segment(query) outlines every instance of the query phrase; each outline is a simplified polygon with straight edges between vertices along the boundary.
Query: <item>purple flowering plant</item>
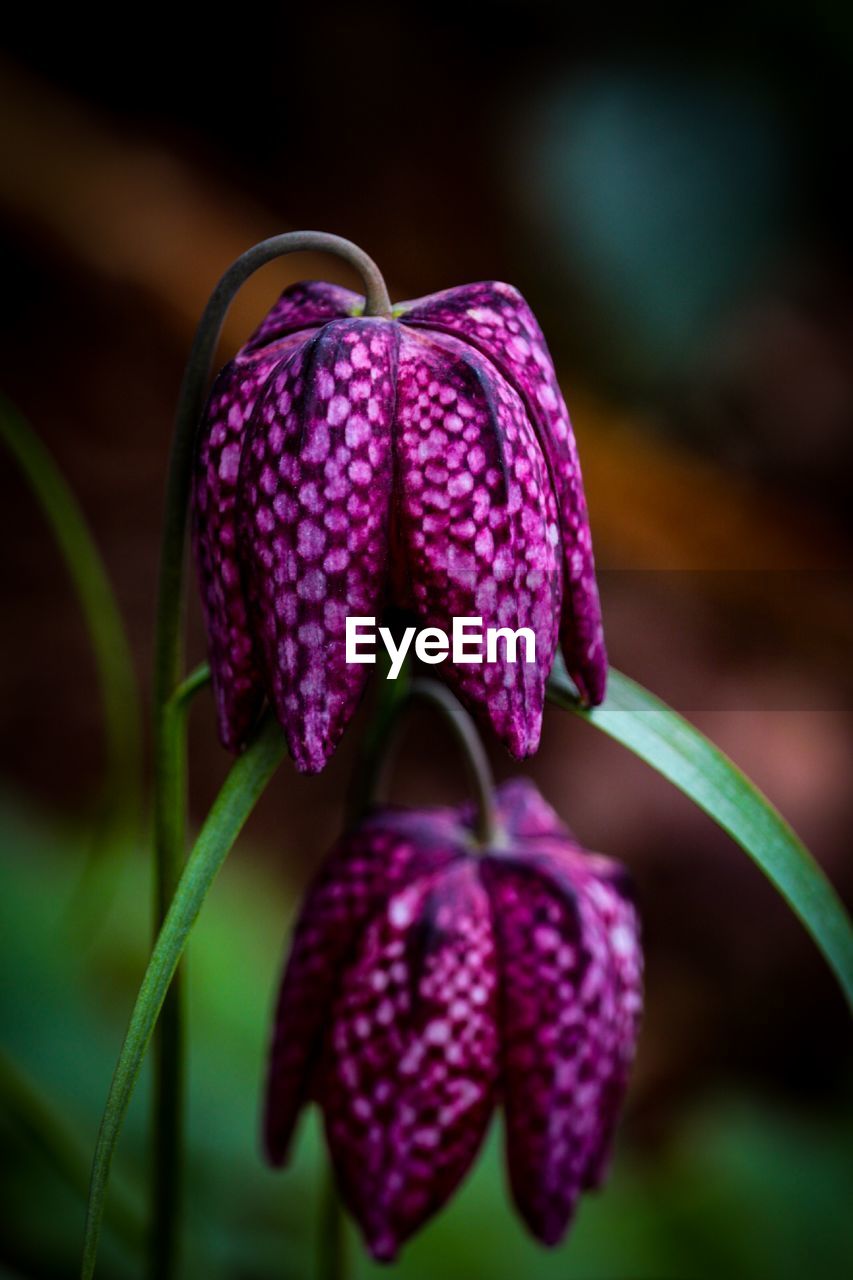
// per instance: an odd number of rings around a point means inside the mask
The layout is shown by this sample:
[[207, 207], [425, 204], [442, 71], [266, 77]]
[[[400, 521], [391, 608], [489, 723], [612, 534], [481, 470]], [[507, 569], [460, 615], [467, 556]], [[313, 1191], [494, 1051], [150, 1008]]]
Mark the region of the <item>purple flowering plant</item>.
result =
[[585, 497], [572, 427], [541, 330], [520, 293], [503, 283], [476, 284], [398, 305], [389, 316], [364, 316], [364, 299], [339, 287], [314, 282], [288, 288], [252, 337], [218, 376], [202, 422], [193, 499], [194, 544], [210, 643], [211, 672], [222, 744], [233, 751], [244, 743], [265, 697], [275, 710], [298, 770], [317, 773], [327, 762], [363, 694], [367, 668], [346, 662], [344, 636], [347, 616], [377, 615], [388, 602], [413, 611], [426, 625], [446, 629], [453, 617], [481, 617], [485, 626], [530, 628], [535, 635], [535, 663], [472, 663], [448, 668], [447, 679], [484, 726], [492, 729], [517, 759], [538, 748], [545, 689], [559, 641], [566, 666], [587, 705], [602, 702], [607, 668]]
[[324, 1110], [328, 1143], [343, 1198], [361, 1226], [372, 1255], [384, 1261], [447, 1199], [472, 1164], [497, 1104], [505, 1111], [507, 1159], [514, 1201], [533, 1235], [548, 1246], [562, 1239], [582, 1191], [601, 1183], [633, 1056], [642, 1002], [639, 928], [629, 878], [619, 863], [583, 852], [531, 783], [518, 777], [500, 787], [488, 811], [490, 827], [478, 844], [476, 809], [411, 811], [377, 808], [341, 839], [306, 898], [279, 996], [267, 1091], [265, 1142], [270, 1161], [279, 1165], [287, 1156], [300, 1106], [311, 1096]]
[[[528, 1231], [546, 1247], [563, 1240], [583, 1192], [603, 1184], [636, 1049], [643, 1001], [638, 901], [628, 871], [613, 859], [585, 851], [530, 781], [520, 776], [494, 788], [480, 731], [520, 761], [537, 752], [545, 697], [617, 739], [681, 789], [739, 843], [791, 903], [853, 1000], [853, 949], [849, 919], [818, 865], [766, 798], [705, 738], [652, 695], [607, 665], [587, 510], [573, 430], [543, 334], [521, 293], [505, 283], [477, 283], [393, 306], [377, 266], [358, 247], [337, 237], [309, 232], [281, 235], [252, 248], [223, 275], [202, 316], [182, 384], [168, 485], [161, 564], [154, 699], [155, 942], [113, 1078], [94, 1155], [81, 1276], [93, 1276], [111, 1159], [147, 1046], [157, 1030], [150, 1274], [168, 1280], [178, 1275], [183, 1107], [181, 955], [212, 881], [287, 750], [300, 774], [322, 771], [367, 692], [371, 707], [347, 825], [304, 898], [288, 951], [271, 1033], [263, 1127], [265, 1153], [274, 1166], [288, 1160], [305, 1106], [321, 1109], [337, 1194], [375, 1259], [387, 1262], [448, 1201], [473, 1164], [496, 1110], [502, 1115], [510, 1195]], [[419, 699], [440, 713], [467, 763], [473, 797], [461, 807], [406, 810], [384, 798], [396, 743], [407, 709]], [[338, 254], [362, 277], [363, 294], [315, 281], [289, 287], [210, 387], [210, 371], [224, 314], [244, 280], [271, 259], [305, 248]], [[210, 682], [221, 742], [237, 758], [186, 857], [186, 707]], [[415, 648], [426, 674], [401, 657], [399, 680], [347, 653], [347, 623], [354, 618], [384, 623], [386, 637], [439, 636], [461, 619], [482, 621], [499, 639], [483, 656]], [[187, 533], [191, 534], [210, 662], [186, 674], [182, 628]], [[344, 1276], [344, 1255], [335, 1251], [327, 1275]], [[514, 638], [529, 645], [518, 661]]]

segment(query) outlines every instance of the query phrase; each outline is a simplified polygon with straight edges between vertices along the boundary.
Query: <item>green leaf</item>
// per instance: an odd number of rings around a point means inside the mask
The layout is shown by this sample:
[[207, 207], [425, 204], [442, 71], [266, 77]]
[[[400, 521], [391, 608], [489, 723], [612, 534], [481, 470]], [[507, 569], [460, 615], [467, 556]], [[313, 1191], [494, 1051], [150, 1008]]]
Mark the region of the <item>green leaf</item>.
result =
[[731, 760], [693, 726], [647, 690], [616, 670], [610, 669], [606, 702], [593, 710], [584, 710], [566, 673], [554, 670], [547, 691], [552, 702], [577, 714], [634, 752], [693, 800], [749, 854], [797, 914], [825, 956], [853, 1008], [853, 931], [849, 917], [834, 889], [805, 846], [774, 806]]
[[[88, 1151], [68, 1121], [61, 1107], [43, 1091], [4, 1050], [0, 1049], [0, 1111], [5, 1112], [27, 1139], [32, 1149], [39, 1151], [70, 1188], [81, 1195], [85, 1194], [88, 1175]], [[144, 1236], [143, 1222], [133, 1203], [124, 1195], [114, 1195], [107, 1209], [108, 1217], [123, 1239], [133, 1248], [138, 1248]]]
[[88, 1280], [94, 1272], [106, 1190], [112, 1156], [138, 1075], [164, 1000], [194, 924], [213, 881], [251, 811], [283, 757], [284, 745], [280, 729], [272, 718], [266, 718], [251, 745], [233, 765], [209, 813], [189, 857], [146, 969], [113, 1077], [98, 1136], [92, 1167], [81, 1276]]
[[135, 830], [141, 810], [141, 715], [133, 662], [124, 625], [103, 560], [77, 500], [44, 444], [10, 403], [0, 396], [0, 439], [18, 463], [53, 534], [76, 591], [92, 645], [105, 717], [107, 773], [104, 789], [105, 810], [93, 848], [93, 858], [96, 862], [112, 848], [121, 848]]

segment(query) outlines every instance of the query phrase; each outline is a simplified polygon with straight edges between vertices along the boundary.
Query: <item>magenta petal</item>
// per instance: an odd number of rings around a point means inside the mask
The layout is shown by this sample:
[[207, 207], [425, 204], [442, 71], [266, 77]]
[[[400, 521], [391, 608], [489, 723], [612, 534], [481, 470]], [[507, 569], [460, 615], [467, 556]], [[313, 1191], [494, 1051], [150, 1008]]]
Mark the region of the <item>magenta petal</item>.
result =
[[643, 1007], [643, 962], [639, 919], [633, 900], [633, 887], [622, 865], [598, 855], [591, 855], [587, 861], [592, 862], [597, 885], [593, 895], [608, 938], [614, 998], [611, 1008], [612, 1016], [603, 1050], [603, 1059], [610, 1062], [610, 1071], [604, 1076], [599, 1115], [599, 1141], [589, 1160], [585, 1175], [585, 1187], [596, 1188], [602, 1184], [608, 1171], [614, 1134], [621, 1112], [635, 1055]]
[[266, 690], [280, 720], [297, 769], [308, 774], [322, 769], [354, 712], [371, 667], [345, 661], [345, 624], [347, 616], [377, 616], [382, 603], [388, 568], [388, 530], [392, 477], [390, 435], [398, 326], [371, 319], [332, 322], [277, 370], [254, 417], [244, 452], [240, 480], [239, 542], [253, 634], [257, 637]]
[[398, 887], [414, 876], [431, 873], [455, 857], [447, 819], [425, 826], [417, 814], [402, 813], [394, 820], [368, 820], [343, 837], [307, 893], [298, 920], [277, 1003], [268, 1079], [264, 1128], [266, 1152], [272, 1164], [284, 1163], [297, 1118], [311, 1091], [313, 1073], [342, 964], [348, 959], [363, 929]]
[[418, 811], [388, 809], [377, 812], [342, 840], [306, 899], [279, 998], [267, 1100], [266, 1144], [272, 1162], [284, 1160], [299, 1109], [311, 1097], [321, 1106], [339, 1187], [375, 1258], [386, 1261], [446, 1201], [472, 1164], [496, 1101], [505, 1105], [509, 1172], [515, 1203], [536, 1237], [552, 1245], [564, 1234], [582, 1190], [601, 1181], [634, 1052], [642, 1001], [639, 929], [625, 870], [608, 859], [581, 851], [530, 783], [517, 779], [499, 788], [497, 799], [506, 839], [489, 852], [472, 852], [467, 808]]
[[322, 1092], [328, 1139], [342, 1195], [359, 1224], [374, 1258], [391, 1261], [403, 1241], [446, 1201], [469, 1168], [482, 1141], [493, 1107], [498, 1065], [495, 962], [489, 906], [474, 863], [467, 860], [446, 871], [411, 882], [389, 899], [383, 913], [366, 929], [353, 964], [346, 970], [333, 1010]]
[[575, 437], [544, 337], [530, 308], [517, 290], [506, 284], [489, 282], [455, 288], [401, 305], [398, 311], [404, 324], [455, 334], [486, 355], [517, 390], [538, 430], [556, 488], [564, 553], [564, 577], [561, 642], [565, 663], [585, 702], [595, 705], [603, 700], [606, 684], [607, 662], [587, 509]]
[[363, 309], [364, 299], [346, 288], [320, 281], [305, 281], [287, 287], [242, 349], [245, 354], [278, 342], [286, 335], [298, 330], [317, 327], [333, 320], [354, 316]]
[[558, 1242], [569, 1224], [581, 1191], [598, 1177], [634, 1050], [640, 1006], [640, 955], [634, 910], [620, 895], [609, 875], [611, 864], [552, 841], [553, 851], [545, 857], [522, 848], [503, 859], [489, 857], [483, 869], [493, 908], [501, 978], [502, 1037], [508, 1162], [514, 1201], [534, 1235], [548, 1245]]
[[220, 739], [227, 749], [235, 751], [243, 744], [263, 700], [263, 685], [255, 662], [236, 549], [236, 498], [240, 462], [247, 426], [271, 370], [292, 348], [305, 340], [305, 335], [295, 335], [270, 352], [232, 361], [221, 372], [212, 389], [199, 430], [192, 500], [193, 546], [208, 637], [208, 647]]
[[554, 498], [537, 437], [519, 397], [489, 361], [451, 337], [401, 330], [395, 446], [398, 470], [398, 531], [411, 604], [426, 625], [451, 633], [454, 617], [481, 618], [483, 628], [528, 628], [535, 634], [536, 662], [525, 662], [522, 641], [515, 663], [507, 663], [502, 640], [496, 661], [445, 665], [437, 669], [481, 718], [488, 721], [516, 758], [533, 753], [539, 742], [545, 683], [555, 654], [560, 593], [559, 539]]
[[568, 830], [562, 819], [542, 796], [533, 782], [527, 778], [515, 777], [505, 781], [496, 788], [495, 796], [501, 824], [514, 841], [543, 836], [565, 840], [570, 838]]

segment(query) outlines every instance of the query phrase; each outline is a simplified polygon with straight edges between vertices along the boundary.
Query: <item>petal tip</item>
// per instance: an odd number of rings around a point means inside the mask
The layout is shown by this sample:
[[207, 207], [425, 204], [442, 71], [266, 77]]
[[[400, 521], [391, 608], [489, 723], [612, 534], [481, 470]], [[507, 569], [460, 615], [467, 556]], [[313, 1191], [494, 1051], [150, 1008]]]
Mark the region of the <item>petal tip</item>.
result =
[[542, 722], [542, 705], [531, 715], [516, 719], [511, 723], [503, 737], [510, 755], [516, 760], [521, 761], [530, 758], [536, 754], [540, 746]]
[[389, 1232], [380, 1232], [366, 1239], [366, 1244], [371, 1257], [380, 1264], [387, 1265], [395, 1261], [399, 1251], [399, 1241]]
[[306, 755], [300, 752], [295, 752], [291, 746], [291, 753], [296, 770], [303, 776], [315, 776], [321, 773], [327, 764], [331, 752], [322, 752], [315, 755]]

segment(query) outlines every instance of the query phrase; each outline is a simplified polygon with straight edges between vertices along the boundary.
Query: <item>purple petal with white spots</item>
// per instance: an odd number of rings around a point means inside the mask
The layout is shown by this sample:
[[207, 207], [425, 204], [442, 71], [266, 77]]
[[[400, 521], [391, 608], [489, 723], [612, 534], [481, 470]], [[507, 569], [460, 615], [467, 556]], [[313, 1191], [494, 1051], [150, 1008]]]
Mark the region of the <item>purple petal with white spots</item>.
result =
[[307, 339], [303, 333], [288, 338], [274, 348], [248, 357], [240, 356], [225, 367], [214, 384], [199, 430], [192, 501], [193, 546], [208, 637], [208, 647], [220, 739], [227, 749], [235, 751], [243, 744], [263, 700], [263, 686], [254, 657], [254, 648], [247, 617], [236, 546], [236, 499], [239, 470], [246, 428], [271, 370], [292, 350]]
[[454, 855], [448, 820], [425, 823], [418, 813], [401, 811], [399, 815], [366, 821], [341, 839], [305, 897], [278, 996], [268, 1077], [264, 1133], [266, 1152], [272, 1164], [279, 1165], [285, 1161], [299, 1110], [311, 1094], [313, 1075], [342, 966], [350, 961], [362, 930], [397, 888], [448, 863]]
[[[290, 286], [216, 383], [200, 431], [193, 500], [194, 545], [202, 591], [220, 735], [232, 751], [244, 744], [265, 692], [274, 705], [298, 768], [309, 773], [321, 769], [353, 712], [370, 667], [344, 663], [344, 619], [350, 614], [379, 615], [385, 594], [415, 610], [427, 625], [451, 631], [453, 617], [480, 617], [486, 627], [533, 631], [537, 661], [525, 663], [525, 640], [519, 639], [516, 663], [508, 663], [505, 637], [494, 661], [449, 663], [439, 672], [519, 758], [538, 746], [545, 683], [559, 635], [569, 671], [589, 704], [603, 698], [606, 665], [587, 514], [573, 434], [540, 329], [518, 292], [503, 284], [472, 285], [401, 305], [394, 321], [353, 319], [364, 310], [361, 296], [321, 281]], [[336, 348], [346, 341], [365, 355], [360, 366]]]
[[516, 288], [502, 283], [487, 282], [455, 288], [401, 305], [396, 310], [404, 324], [459, 336], [489, 358], [517, 390], [537, 428], [556, 489], [564, 555], [564, 574], [561, 643], [566, 665], [585, 702], [595, 705], [604, 699], [607, 664], [587, 509], [575, 437], [544, 337], [530, 308]]
[[323, 768], [354, 711], [371, 668], [345, 662], [345, 620], [348, 615], [374, 616], [380, 611], [388, 572], [388, 531], [392, 478], [390, 430], [399, 326], [376, 319], [331, 322], [276, 370], [255, 413], [244, 450], [240, 479], [239, 539], [252, 631], [257, 639], [267, 695], [275, 708], [297, 768], [310, 774]]
[[496, 797], [505, 835], [502, 847], [473, 853], [468, 810], [379, 810], [342, 839], [305, 901], [279, 998], [266, 1109], [266, 1148], [274, 1164], [284, 1159], [299, 1109], [311, 1096], [320, 1104], [341, 1191], [374, 1256], [385, 1261], [451, 1194], [473, 1161], [499, 1097], [505, 1103], [509, 1173], [516, 1204], [536, 1237], [552, 1245], [564, 1234], [582, 1190], [601, 1181], [636, 1042], [642, 1000], [639, 931], [626, 874], [615, 861], [582, 852], [531, 783], [519, 778], [499, 787]]
[[451, 868], [413, 881], [395, 893], [364, 933], [356, 958], [346, 970], [334, 1005], [322, 1091], [328, 1140], [344, 1200], [358, 1220], [373, 1256], [391, 1261], [404, 1241], [448, 1199], [470, 1166], [480, 1146], [493, 1109], [498, 1063], [494, 950], [488, 900], [470, 859]]
[[500, 822], [515, 842], [541, 836], [552, 837], [565, 841], [572, 839], [564, 822], [542, 796], [533, 782], [526, 778], [517, 777], [506, 780], [496, 790], [495, 795]]
[[450, 336], [401, 330], [396, 418], [398, 582], [408, 582], [408, 602], [427, 625], [451, 632], [454, 617], [482, 618], [483, 628], [530, 628], [535, 638], [535, 662], [527, 662], [522, 640], [514, 663], [507, 662], [503, 639], [495, 660], [448, 665], [442, 672], [480, 719], [488, 721], [516, 758], [535, 752], [540, 734], [545, 682], [555, 654], [560, 593], [559, 537], [554, 497], [535, 432], [518, 395], [488, 360]]
[[582, 1190], [600, 1181], [635, 1047], [641, 1003], [641, 961], [636, 914], [621, 893], [615, 863], [583, 854], [564, 840], [553, 839], [544, 852], [540, 842], [486, 858], [483, 869], [493, 908], [501, 981], [502, 1039], [508, 1163], [514, 1200], [533, 1234], [546, 1244], [554, 1245], [567, 1230]]

